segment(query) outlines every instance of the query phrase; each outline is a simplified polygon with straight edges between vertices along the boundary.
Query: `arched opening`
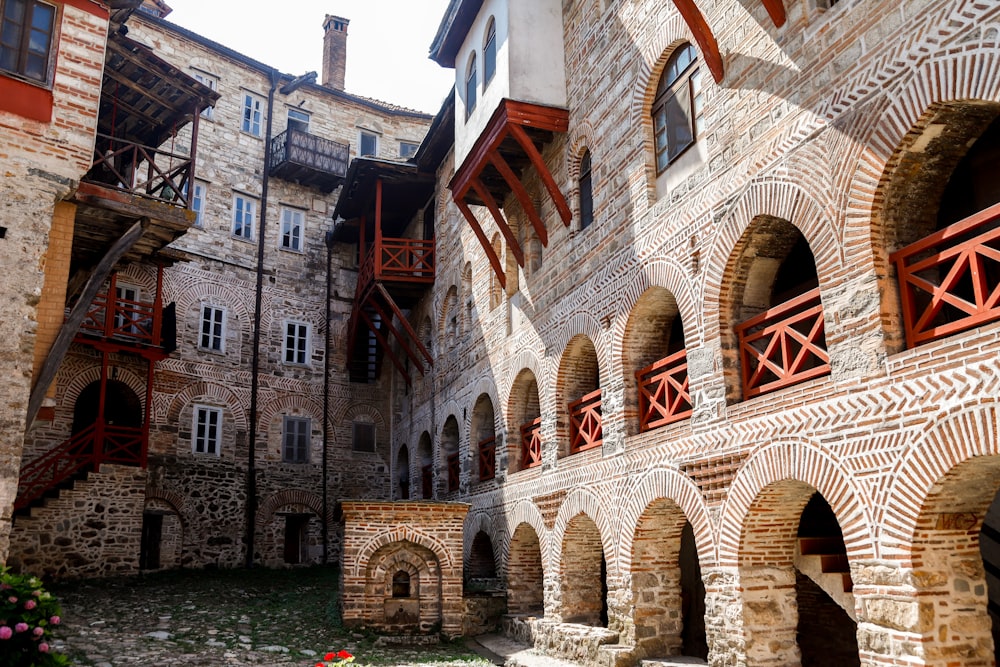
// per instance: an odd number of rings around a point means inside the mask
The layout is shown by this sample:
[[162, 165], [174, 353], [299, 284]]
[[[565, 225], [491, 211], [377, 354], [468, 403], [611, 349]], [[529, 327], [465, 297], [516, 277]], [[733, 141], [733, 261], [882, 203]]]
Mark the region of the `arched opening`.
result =
[[456, 418], [452, 415], [445, 420], [441, 436], [441, 449], [446, 471], [446, 493], [453, 493], [459, 491], [460, 483], [461, 466], [459, 448], [459, 428]]
[[421, 435], [418, 445], [418, 449], [417, 454], [419, 458], [421, 477], [421, 499], [433, 499], [434, 495], [433, 482], [434, 473], [433, 456], [433, 450], [430, 435], [425, 431]]
[[1000, 187], [996, 175], [1000, 169], [1000, 105], [976, 100], [933, 105], [907, 135], [883, 175], [882, 204], [872, 224], [882, 237], [896, 280], [886, 285], [883, 307], [891, 323], [900, 323], [887, 332], [891, 352], [901, 349], [904, 337], [909, 348], [1000, 319]]
[[447, 292], [441, 314], [441, 335], [444, 347], [451, 360], [456, 360], [457, 349], [462, 331], [461, 322], [461, 314], [458, 302], [458, 290], [456, 286], [452, 285]]
[[541, 465], [542, 459], [541, 422], [540, 405], [537, 381], [532, 371], [524, 368], [516, 377], [511, 390], [509, 415], [512, 420], [509, 431], [520, 435], [512, 440], [508, 454], [511, 472]]
[[471, 434], [470, 441], [475, 448], [476, 454], [473, 458], [475, 465], [474, 477], [481, 482], [494, 479], [496, 470], [496, 448], [495, 418], [493, 404], [488, 394], [484, 393], [479, 396], [473, 409], [470, 432]]
[[561, 580], [562, 598], [561, 613], [563, 622], [607, 627], [608, 621], [606, 562], [600, 532], [593, 520], [582, 512], [568, 522], [563, 540], [561, 560]]
[[171, 504], [155, 498], [146, 500], [141, 530], [139, 566], [140, 570], [172, 569], [181, 566], [184, 538], [184, 530], [180, 515]]
[[[760, 492], [750, 508], [743, 526], [740, 554], [740, 586], [743, 593], [744, 624], [748, 639], [746, 650], [748, 664], [768, 664], [774, 662], [832, 667], [860, 665], [852, 582], [846, 550], [838, 521], [826, 501], [808, 484], [793, 480], [784, 480], [770, 485]], [[785, 610], [776, 616], [775, 609]]]
[[807, 241], [798, 229], [787, 220], [762, 214], [753, 220], [737, 244], [727, 270], [731, 287], [731, 300], [723, 309], [723, 346], [728, 355], [738, 360], [739, 379], [730, 378], [728, 396], [731, 401], [749, 398], [785, 388], [830, 373], [830, 365], [826, 347], [823, 313], [814, 258]]
[[507, 597], [509, 614], [517, 616], [544, 617], [544, 576], [539, 538], [533, 527], [525, 522], [516, 527], [510, 542], [507, 571]]
[[124, 382], [108, 378], [104, 382], [103, 411], [101, 415], [102, 381], [96, 381], [89, 384], [81, 391], [74, 406], [74, 418], [71, 431], [75, 437], [88, 438], [94, 451], [101, 450], [103, 462], [127, 465], [140, 465], [144, 443], [143, 424], [144, 416], [141, 402], [137, 394]]
[[687, 361], [683, 327], [675, 298], [667, 289], [652, 286], [640, 296], [631, 312], [625, 329], [623, 345], [623, 360], [625, 396], [625, 415], [627, 434], [631, 435], [656, 428], [689, 417], [692, 411], [688, 382]]
[[595, 347], [588, 337], [579, 333], [571, 339], [562, 356], [556, 392], [558, 404], [557, 433], [561, 442], [568, 443], [559, 450], [561, 456], [574, 454], [601, 446], [603, 442], [602, 401], [599, 366]]
[[400, 448], [397, 455], [396, 474], [397, 499], [406, 500], [410, 498], [410, 472], [409, 449], [405, 443]]
[[635, 642], [647, 657], [689, 656], [707, 659], [708, 649], [705, 627], [705, 591], [692, 527], [677, 504], [667, 499], [657, 499], [647, 507], [637, 525], [634, 539], [631, 569]]
[[392, 582], [392, 598], [407, 598], [411, 597], [410, 580], [411, 582], [410, 574], [404, 570], [400, 570], [393, 575]]
[[495, 558], [492, 541], [486, 531], [478, 531], [473, 540], [470, 551], [468, 569], [468, 577], [473, 580], [494, 580], [497, 575]]

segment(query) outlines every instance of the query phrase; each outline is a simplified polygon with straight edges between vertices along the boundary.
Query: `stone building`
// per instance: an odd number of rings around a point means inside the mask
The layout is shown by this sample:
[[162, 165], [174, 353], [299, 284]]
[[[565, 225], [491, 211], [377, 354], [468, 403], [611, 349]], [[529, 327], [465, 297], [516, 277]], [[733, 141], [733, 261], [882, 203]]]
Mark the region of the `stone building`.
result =
[[[1000, 153], [1000, 4], [978, 0], [677, 0], [670, 2], [599, 0], [452, 0], [431, 48], [431, 58], [455, 71], [455, 93], [435, 120], [417, 156], [416, 176], [359, 168], [356, 205], [348, 184], [337, 208], [358, 233], [337, 238], [381, 250], [418, 240], [422, 211], [414, 201], [386, 197], [374, 227], [360, 200], [434, 171], [436, 267], [431, 291], [411, 298], [405, 290], [426, 273], [418, 260], [391, 273], [375, 265], [370, 289], [356, 299], [347, 350], [391, 390], [393, 497], [468, 502], [464, 539], [465, 563], [500, 578], [507, 597], [506, 631], [552, 654], [601, 665], [625, 665], [647, 658], [726, 665], [994, 665], [1000, 518], [991, 508], [1000, 480], [998, 417]], [[402, 318], [363, 315], [409, 298]]]
[[[388, 498], [389, 434], [385, 393], [348, 382], [343, 345], [330, 343], [345, 337], [359, 262], [348, 246], [330, 242], [334, 208], [351, 158], [360, 154], [400, 163], [416, 151], [431, 119], [426, 114], [344, 92], [348, 20], [328, 15], [323, 24], [326, 56], [322, 76], [293, 77], [168, 22], [164, 3], [146, 3], [142, 11], [129, 12], [123, 31], [112, 25], [103, 75], [101, 118], [95, 150], [93, 132], [81, 138], [81, 163], [113, 149], [139, 107], [125, 95], [129, 84], [148, 85], [142, 73], [109, 71], [125, 41], [131, 53], [163, 63], [177, 80], [193, 83], [206, 102], [185, 117], [156, 116], [144, 120], [157, 131], [133, 143], [156, 147], [156, 158], [141, 158], [118, 170], [117, 192], [145, 171], [175, 175], [164, 190], [129, 194], [131, 209], [149, 218], [149, 210], [176, 196], [182, 225], [159, 248], [125, 254], [90, 298], [80, 297], [79, 278], [64, 273], [60, 280], [69, 297], [57, 300], [58, 324], [62, 324], [63, 306], [86, 301], [45, 399], [26, 436], [8, 562], [26, 570], [56, 576], [108, 575], [182, 566], [237, 567], [249, 562], [271, 566], [335, 561], [340, 551], [334, 507], [339, 498]], [[86, 239], [73, 244], [74, 272], [87, 263]]]

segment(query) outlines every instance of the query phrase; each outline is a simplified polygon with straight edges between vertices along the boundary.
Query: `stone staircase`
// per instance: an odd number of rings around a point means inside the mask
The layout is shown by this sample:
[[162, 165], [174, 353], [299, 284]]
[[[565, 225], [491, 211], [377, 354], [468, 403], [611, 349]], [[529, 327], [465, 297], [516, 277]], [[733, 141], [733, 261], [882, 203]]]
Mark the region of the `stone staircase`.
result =
[[853, 621], [857, 622], [853, 592], [853, 583], [843, 538], [837, 537], [800, 537], [794, 563], [799, 572], [808, 577], [818, 586], [850, 616]]

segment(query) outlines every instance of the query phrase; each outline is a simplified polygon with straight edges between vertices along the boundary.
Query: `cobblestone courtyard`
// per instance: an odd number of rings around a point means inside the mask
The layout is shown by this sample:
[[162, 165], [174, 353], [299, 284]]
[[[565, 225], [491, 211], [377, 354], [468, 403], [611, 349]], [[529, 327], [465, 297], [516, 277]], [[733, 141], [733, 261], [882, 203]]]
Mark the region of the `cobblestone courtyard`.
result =
[[456, 667], [483, 667], [491, 663], [469, 651], [461, 641], [422, 647], [388, 647], [376, 645], [376, 638], [342, 629], [337, 608], [337, 571], [334, 567], [287, 570], [215, 570], [159, 573], [142, 577], [61, 584], [50, 587], [63, 605], [63, 622], [56, 648], [69, 655], [73, 664], [106, 667], [125, 665], [313, 665], [327, 651], [345, 649], [356, 656], [356, 664], [399, 665], [417, 664]]

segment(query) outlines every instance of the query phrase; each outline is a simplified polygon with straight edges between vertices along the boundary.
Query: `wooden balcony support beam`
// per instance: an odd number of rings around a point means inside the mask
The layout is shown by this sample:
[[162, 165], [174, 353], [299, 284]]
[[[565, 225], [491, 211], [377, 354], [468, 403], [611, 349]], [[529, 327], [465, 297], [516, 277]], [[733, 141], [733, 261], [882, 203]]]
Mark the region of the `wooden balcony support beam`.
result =
[[773, 22], [776, 27], [782, 27], [787, 20], [785, 8], [783, 4], [783, 0], [762, 0], [762, 4], [763, 4]]
[[501, 286], [506, 288], [506, 278], [503, 267], [489, 239], [487, 238], [474, 214], [464, 200], [456, 198], [455, 203], [471, 227], [484, 250]]
[[433, 366], [433, 359], [430, 353], [419, 339], [419, 337], [382, 284], [379, 282], [377, 286], [380, 293], [386, 301], [393, 312], [399, 320], [401, 325], [408, 335], [415, 343], [417, 348], [425, 358], [429, 366]]
[[495, 200], [490, 193], [477, 178], [471, 182], [471, 187], [482, 200], [493, 217], [496, 223], [498, 228], [506, 241], [509, 249], [514, 256], [519, 266], [524, 267], [524, 256], [523, 251], [518, 242]]
[[[497, 170], [509, 186], [531, 222], [537, 236], [545, 247], [547, 247], [548, 239], [547, 231], [533, 202], [527, 191], [504, 159], [497, 151], [490, 155], [490, 162]], [[523, 260], [518, 263], [523, 267]]]
[[674, 4], [691, 31], [699, 47], [700, 52], [713, 76], [716, 83], [721, 83], [724, 76], [724, 65], [717, 41], [711, 29], [694, 0], [673, 0]]
[[[572, 214], [568, 205], [557, 185], [551, 173], [534, 144], [520, 125], [513, 124], [509, 126], [511, 134], [521, 147], [538, 173], [559, 213], [564, 225], [568, 227], [572, 219]], [[547, 237], [540, 233], [538, 238], [543, 238], [543, 245], [547, 245]], [[544, 229], [539, 219], [538, 225]], [[516, 182], [520, 187], [520, 180]]]
[[396, 338], [403, 350], [422, 376], [425, 374], [424, 367], [419, 356], [415, 353], [408, 343], [407, 338], [392, 322], [392, 315], [385, 310], [377, 299], [371, 299], [366, 303], [374, 309], [388, 329], [391, 334]]

